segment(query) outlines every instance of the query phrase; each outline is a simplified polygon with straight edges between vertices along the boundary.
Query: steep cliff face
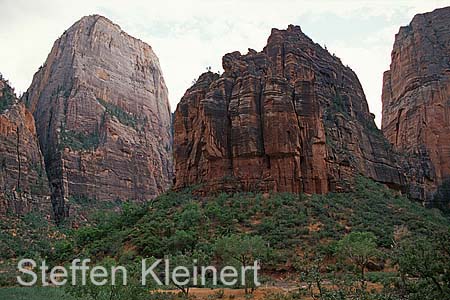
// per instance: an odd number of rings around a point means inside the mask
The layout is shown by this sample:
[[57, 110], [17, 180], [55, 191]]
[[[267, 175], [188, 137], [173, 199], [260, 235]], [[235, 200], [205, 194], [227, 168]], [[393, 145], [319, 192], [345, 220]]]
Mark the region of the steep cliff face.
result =
[[12, 89], [5, 80], [0, 77], [0, 216], [10, 214], [23, 215], [30, 212], [41, 212], [50, 216], [51, 212], [50, 194], [48, 188], [48, 183], [45, 171], [44, 161], [39, 146], [33, 116], [25, 107], [22, 103], [19, 103]]
[[428, 13], [416, 15], [408, 26], [401, 27], [395, 38], [390, 69], [384, 73], [384, 81], [382, 97], [383, 105], [382, 129], [385, 135], [398, 151], [406, 153], [405, 167], [411, 183], [409, 190], [410, 195], [414, 198], [428, 202], [432, 200], [437, 187], [450, 176], [450, 6]]
[[205, 191], [218, 190], [268, 190], [294, 192], [323, 193], [350, 189], [357, 174], [361, 174], [395, 187], [403, 185], [403, 178], [388, 144], [374, 123], [374, 116], [369, 112], [364, 93], [356, 75], [350, 68], [343, 66], [340, 60], [316, 44], [301, 31], [300, 27], [290, 25], [287, 30], [273, 29], [266, 46], [260, 53], [250, 49], [247, 55], [242, 55], [238, 52], [227, 54], [223, 57], [224, 72], [221, 76], [209, 72], [200, 76], [198, 80], [185, 94], [176, 110], [174, 125], [175, 187], [179, 188], [194, 184], [203, 184]]
[[154, 197], [167, 189], [171, 182], [171, 135], [170, 130], [171, 118], [167, 92], [157, 56], [149, 45], [128, 35], [106, 18], [95, 15], [82, 18], [64, 33], [55, 43], [45, 63], [35, 75], [24, 99], [36, 119], [36, 127], [46, 164], [51, 187], [53, 207], [58, 221], [69, 213], [68, 201], [74, 199], [109, 202], [120, 200], [144, 201]]

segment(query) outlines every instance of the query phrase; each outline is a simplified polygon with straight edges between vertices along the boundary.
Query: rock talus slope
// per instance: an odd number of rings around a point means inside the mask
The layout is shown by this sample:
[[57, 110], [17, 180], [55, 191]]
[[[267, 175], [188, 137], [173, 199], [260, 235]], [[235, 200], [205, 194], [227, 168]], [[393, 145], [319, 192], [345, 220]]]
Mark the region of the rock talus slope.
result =
[[34, 121], [32, 114], [26, 109], [24, 104], [19, 103], [12, 89], [7, 82], [0, 77], [0, 216], [8, 214], [19, 215], [23, 215], [32, 212], [40, 212], [49, 216], [51, 215], [51, 204], [47, 178], [45, 172], [44, 160], [39, 147]]
[[408, 26], [401, 27], [396, 36], [391, 56], [392, 60], [389, 70], [384, 73], [383, 91], [382, 95], [383, 107], [382, 130], [387, 138], [399, 152], [405, 153], [405, 167], [407, 171], [409, 184], [409, 194], [413, 198], [428, 202], [432, 201], [437, 187], [450, 177], [450, 6], [428, 13], [416, 15]]
[[81, 19], [65, 32], [55, 43], [45, 63], [34, 76], [32, 83], [25, 95], [24, 100], [36, 119], [36, 127], [46, 165], [51, 188], [53, 206], [58, 221], [68, 215], [69, 209], [68, 201], [73, 199], [94, 202], [113, 202], [118, 199], [140, 201], [151, 199], [167, 189], [171, 182], [172, 163], [171, 152], [171, 117], [166, 87], [157, 56], [149, 45], [124, 33], [120, 27], [104, 17], [93, 15]]
[[356, 175], [361, 174], [399, 189], [404, 180], [389, 144], [376, 127], [373, 116], [369, 111], [365, 96], [357, 76], [336, 57], [315, 43], [301, 31], [300, 27], [290, 25], [287, 30], [273, 29], [265, 47], [260, 53], [250, 49], [244, 56], [238, 52], [226, 54], [223, 58], [224, 73], [220, 76], [211, 72], [203, 73], [192, 87], [188, 89], [177, 108], [174, 123], [175, 189], [195, 184], [202, 184], [205, 191], [226, 190], [267, 191], [321, 193], [350, 190]]

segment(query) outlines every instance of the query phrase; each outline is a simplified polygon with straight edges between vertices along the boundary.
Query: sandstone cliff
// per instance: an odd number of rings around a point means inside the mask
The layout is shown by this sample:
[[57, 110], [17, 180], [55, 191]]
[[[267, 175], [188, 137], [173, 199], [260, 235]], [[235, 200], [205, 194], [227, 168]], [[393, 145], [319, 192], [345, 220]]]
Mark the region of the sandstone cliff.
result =
[[171, 117], [166, 88], [157, 56], [149, 45], [124, 33], [118, 25], [101, 16], [93, 15], [81, 19], [65, 32], [55, 43], [45, 63], [34, 76], [32, 83], [24, 97], [24, 101], [33, 113], [51, 187], [52, 199], [57, 221], [68, 215], [69, 209], [68, 201], [109, 202], [120, 200], [144, 201], [153, 198], [168, 188], [171, 182], [172, 159], [171, 154]]
[[382, 99], [383, 105], [382, 129], [385, 135], [398, 151], [405, 153], [405, 167], [409, 183], [409, 193], [411, 197], [428, 202], [432, 201], [436, 188], [450, 176], [450, 6], [428, 13], [416, 15], [408, 26], [401, 27], [396, 37], [391, 56], [392, 60], [389, 70], [384, 73], [384, 79]]
[[287, 30], [273, 29], [266, 46], [260, 53], [250, 49], [245, 55], [235, 52], [227, 54], [223, 57], [224, 72], [221, 76], [208, 72], [200, 76], [198, 80], [185, 94], [178, 106], [175, 115], [174, 127], [175, 187], [180, 188], [194, 184], [203, 184], [205, 190], [267, 190], [293, 192], [322, 193], [351, 189], [355, 176], [361, 174], [396, 188], [403, 184], [403, 179], [389, 145], [375, 125], [373, 116], [369, 111], [365, 96], [357, 76], [336, 57], [315, 43], [301, 31], [300, 27], [290, 25]]
[[25, 107], [22, 103], [19, 103], [12, 89], [6, 81], [0, 76], [0, 216], [7, 214], [23, 215], [30, 212], [41, 212], [50, 216], [51, 212], [50, 194], [49, 193], [43, 158], [39, 146], [33, 116]]

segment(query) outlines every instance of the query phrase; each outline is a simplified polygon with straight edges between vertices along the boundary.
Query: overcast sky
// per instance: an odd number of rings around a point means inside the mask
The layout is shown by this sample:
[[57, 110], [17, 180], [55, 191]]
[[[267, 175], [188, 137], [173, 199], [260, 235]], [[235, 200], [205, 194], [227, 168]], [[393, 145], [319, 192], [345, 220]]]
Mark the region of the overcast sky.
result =
[[338, 56], [356, 72], [362, 84], [372, 112], [376, 114], [376, 121], [379, 126], [381, 119], [381, 100], [382, 72], [389, 68], [391, 50], [395, 34], [400, 26], [407, 25], [415, 14], [450, 5], [450, 1], [431, 0], [407, 1], [319, 1], [277, 1], [273, 0], [243, 1], [213, 1], [176, 1], [162, 0], [158, 1], [92, 0], [64, 1], [38, 0], [0, 0], [0, 71], [12, 84], [18, 93], [24, 92], [31, 82], [33, 75], [44, 62], [54, 42], [66, 29], [83, 16], [91, 14], [100, 14], [119, 24], [124, 31], [150, 44], [159, 58], [169, 92], [172, 111], [194, 78], [198, 77], [210, 65], [213, 71], [222, 71], [221, 60], [223, 54], [237, 50], [246, 54], [248, 47], [260, 51], [265, 44], [272, 28], [286, 28], [288, 24], [300, 25], [303, 31], [316, 42], [327, 46], [328, 50]]

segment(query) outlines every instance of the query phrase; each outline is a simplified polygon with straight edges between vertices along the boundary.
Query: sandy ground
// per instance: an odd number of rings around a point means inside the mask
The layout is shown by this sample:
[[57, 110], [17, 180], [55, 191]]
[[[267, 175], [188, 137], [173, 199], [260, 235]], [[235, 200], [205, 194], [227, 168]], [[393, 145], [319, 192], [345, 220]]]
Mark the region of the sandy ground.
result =
[[[226, 299], [243, 300], [249, 299], [245, 297], [245, 292], [243, 289], [219, 289], [197, 288], [191, 288], [189, 294], [193, 299], [200, 300]], [[250, 299], [257, 300], [261, 300], [268, 299], [274, 300], [282, 297], [282, 295], [287, 295], [291, 292], [298, 290], [298, 287], [294, 286], [279, 287], [273, 286], [263, 286], [255, 290]], [[373, 289], [377, 290], [381, 290], [382, 286], [380, 284], [368, 283], [367, 287], [369, 290]], [[223, 297], [220, 298], [215, 295], [221, 290], [224, 292]], [[305, 296], [300, 299], [308, 300], [312, 299], [311, 297]], [[180, 290], [173, 290], [171, 291], [165, 291], [171, 293], [178, 293]], [[306, 290], [306, 286], [302, 287]]]
[[[191, 288], [189, 293], [191, 298], [198, 300], [224, 299], [245, 300], [245, 291], [242, 289], [218, 289], [196, 288]], [[287, 294], [290, 289], [281, 288], [275, 287], [262, 287], [255, 290], [251, 299], [256, 300], [261, 300], [265, 299], [270, 294]], [[221, 290], [225, 291], [224, 292], [224, 296], [221, 298], [215, 297], [215, 294]], [[169, 291], [172, 292], [178, 293], [178, 291]], [[270, 299], [275, 299], [274, 297]]]

